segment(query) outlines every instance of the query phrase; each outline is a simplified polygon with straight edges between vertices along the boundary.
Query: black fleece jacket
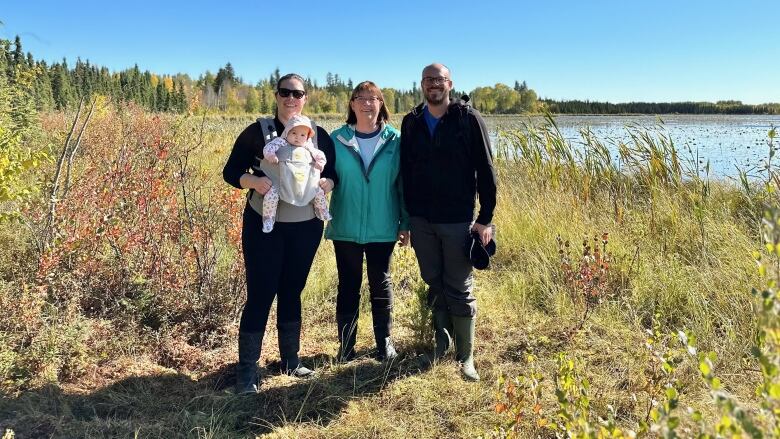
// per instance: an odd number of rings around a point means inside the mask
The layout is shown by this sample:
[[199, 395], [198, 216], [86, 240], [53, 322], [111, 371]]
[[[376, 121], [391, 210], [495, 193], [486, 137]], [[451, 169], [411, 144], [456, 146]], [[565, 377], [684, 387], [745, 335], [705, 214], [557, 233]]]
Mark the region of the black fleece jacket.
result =
[[403, 118], [401, 130], [401, 170], [403, 181], [404, 199], [409, 216], [420, 216], [433, 223], [446, 223], [469, 222], [474, 220], [475, 196], [479, 196], [479, 211], [476, 222], [487, 226], [492, 220], [496, 203], [497, 186], [487, 128], [480, 114], [472, 108], [458, 102], [451, 104], [438, 123], [432, 137], [424, 119], [422, 103]]

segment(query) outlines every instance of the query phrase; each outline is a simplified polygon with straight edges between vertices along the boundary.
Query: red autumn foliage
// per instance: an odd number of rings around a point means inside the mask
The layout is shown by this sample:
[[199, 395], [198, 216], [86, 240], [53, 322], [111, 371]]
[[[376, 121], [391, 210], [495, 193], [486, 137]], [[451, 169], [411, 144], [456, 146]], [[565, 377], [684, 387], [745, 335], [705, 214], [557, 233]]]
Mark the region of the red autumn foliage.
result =
[[[92, 118], [86, 131], [74, 173], [75, 177], [66, 194], [57, 202], [52, 244], [40, 257], [37, 281], [59, 305], [76, 302], [84, 314], [110, 318], [154, 329], [186, 323], [191, 343], [207, 342], [212, 334], [219, 333], [235, 318], [239, 302], [243, 300], [243, 267], [240, 256], [240, 231], [241, 193], [231, 190], [211, 175], [192, 166], [191, 157], [200, 151], [179, 138], [170, 122], [144, 112], [137, 106], [128, 105]], [[27, 214], [42, 225], [45, 213], [41, 207]]]

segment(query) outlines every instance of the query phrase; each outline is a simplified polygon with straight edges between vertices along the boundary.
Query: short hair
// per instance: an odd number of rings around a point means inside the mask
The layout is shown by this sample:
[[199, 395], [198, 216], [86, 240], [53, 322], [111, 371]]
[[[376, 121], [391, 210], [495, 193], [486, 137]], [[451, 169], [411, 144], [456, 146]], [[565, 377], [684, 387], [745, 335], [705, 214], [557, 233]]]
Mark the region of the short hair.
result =
[[381, 102], [381, 107], [377, 118], [379, 122], [386, 123], [389, 119], [389, 114], [380, 88], [374, 83], [370, 81], [363, 81], [356, 86], [352, 92], [350, 99], [350, 105], [348, 105], [348, 111], [346, 123], [351, 125], [357, 123], [357, 117], [351, 106], [351, 102], [358, 96], [360, 92], [367, 92], [371, 93], [379, 98]]

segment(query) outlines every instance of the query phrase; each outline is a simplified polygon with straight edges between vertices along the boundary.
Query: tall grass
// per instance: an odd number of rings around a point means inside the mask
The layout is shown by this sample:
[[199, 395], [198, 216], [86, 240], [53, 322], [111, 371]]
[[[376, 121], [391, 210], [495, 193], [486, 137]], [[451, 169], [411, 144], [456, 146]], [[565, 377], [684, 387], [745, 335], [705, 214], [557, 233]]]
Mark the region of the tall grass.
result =
[[[478, 306], [476, 361], [484, 381], [474, 384], [460, 381], [454, 364], [446, 361], [429, 371], [418, 371], [414, 355], [430, 348], [431, 334], [416, 262], [411, 249], [396, 249], [393, 267], [396, 301], [394, 337], [407, 358], [389, 367], [364, 358], [344, 366], [331, 361], [337, 347], [334, 321], [336, 276], [330, 242], [321, 243], [304, 295], [303, 357], [320, 369], [317, 379], [299, 383], [273, 371], [277, 355], [273, 315], [263, 351], [264, 390], [255, 398], [237, 399], [223, 392], [230, 384], [238, 313], [243, 299], [238, 229], [243, 199], [221, 182], [220, 169], [236, 136], [247, 122], [215, 118], [170, 119], [142, 114], [126, 108], [108, 108], [96, 117], [82, 148], [75, 185], [61, 204], [74, 223], [61, 224], [55, 264], [35, 250], [32, 235], [11, 233], [11, 225], [3, 226], [3, 261], [18, 261], [14, 270], [3, 264], [0, 305], [11, 311], [1, 322], [0, 369], [5, 396], [0, 403], [0, 426], [12, 426], [20, 435], [89, 436], [215, 437], [272, 433], [279, 437], [467, 437], [483, 435], [502, 420], [494, 410], [496, 378], [526, 371], [529, 354], [550, 383], [561, 351], [579, 359], [592, 388], [591, 413], [606, 416], [611, 405], [617, 424], [634, 428], [645, 417], [652, 399], [650, 355], [642, 345], [650, 328], [696, 332], [701, 348], [716, 351], [723, 373], [745, 375], [729, 389], [749, 403], [757, 377], [743, 361], [756, 330], [748, 286], [758, 284], [751, 252], [760, 245], [754, 221], [760, 208], [756, 194], [697, 174], [682, 158], [663, 127], [627, 127], [629, 141], [607, 144], [583, 127], [578, 139], [564, 139], [551, 117], [545, 123], [498, 127], [495, 162], [500, 184], [495, 220], [500, 248], [489, 271], [476, 273]], [[602, 296], [583, 322], [582, 302], [562, 275], [556, 237], [577, 243], [608, 231], [611, 263]], [[681, 370], [685, 403], [708, 413], [708, 399], [693, 370]], [[135, 201], [146, 194], [143, 185], [155, 172], [169, 175], [160, 188], [170, 191], [149, 201], [155, 216], [146, 217]], [[369, 309], [364, 301], [358, 336], [358, 351], [366, 354], [373, 344]], [[97, 204], [90, 200], [107, 183], [136, 190]], [[69, 120], [63, 115], [50, 115], [43, 122], [57, 144]], [[110, 170], [119, 152], [135, 159], [120, 183]], [[80, 232], [87, 224], [112, 225], [113, 242], [100, 234]], [[37, 230], [43, 202], [28, 207], [28, 230]], [[142, 159], [164, 146], [167, 155], [148, 162]], [[42, 257], [48, 264], [42, 272], [37, 261]]]

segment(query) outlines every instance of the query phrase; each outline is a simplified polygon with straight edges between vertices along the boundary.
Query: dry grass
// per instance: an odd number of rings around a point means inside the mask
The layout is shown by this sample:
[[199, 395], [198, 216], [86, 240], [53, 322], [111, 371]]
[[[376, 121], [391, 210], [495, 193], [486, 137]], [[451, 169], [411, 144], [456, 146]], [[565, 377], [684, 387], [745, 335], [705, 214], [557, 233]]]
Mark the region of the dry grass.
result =
[[[543, 171], [523, 162], [500, 160], [498, 168], [501, 184], [497, 214], [499, 249], [491, 270], [477, 273], [476, 290], [480, 311], [477, 327], [476, 363], [483, 380], [478, 383], [464, 383], [451, 359], [426, 372], [418, 370], [416, 356], [430, 348], [431, 333], [420, 297], [423, 291], [412, 250], [396, 249], [393, 274], [396, 287], [395, 338], [404, 358], [388, 366], [369, 358], [373, 343], [367, 301], [363, 302], [357, 349], [363, 357], [344, 366], [333, 362], [337, 347], [334, 317], [336, 277], [331, 243], [323, 241], [304, 293], [304, 329], [301, 353], [305, 363], [317, 367], [317, 377], [303, 382], [278, 374], [275, 316], [271, 315], [262, 356], [263, 387], [258, 395], [237, 397], [230, 394], [235, 348], [236, 323], [229, 324], [214, 344], [196, 345], [174, 331], [129, 328], [73, 310], [66, 317], [40, 320], [42, 333], [70, 328], [82, 336], [78, 350], [35, 345], [41, 354], [54, 352], [45, 361], [68, 363], [59, 356], [82, 352], [81, 367], [66, 377], [55, 371], [17, 384], [7, 383], [0, 404], [0, 428], [13, 428], [19, 437], [276, 437], [413, 438], [474, 437], [487, 434], [502, 420], [494, 410], [498, 376], [528, 373], [527, 354], [534, 354], [549, 390], [559, 351], [581, 359], [584, 374], [591, 380], [593, 412], [605, 414], [607, 405], [615, 407], [619, 424], [634, 428], [646, 415], [651, 396], [647, 392], [648, 354], [644, 346], [645, 333], [657, 313], [665, 330], [689, 329], [698, 335], [702, 348], [717, 351], [721, 360], [717, 366], [729, 389], [750, 405], [758, 375], [746, 370], [744, 360], [754, 331], [750, 287], [759, 284], [750, 253], [759, 245], [736, 200], [742, 196], [733, 187], [714, 185], [703, 225], [708, 239], [701, 244], [700, 229], [682, 188], [660, 188], [652, 199], [652, 212], [642, 188], [629, 188], [626, 197], [638, 197], [616, 216], [613, 199], [594, 188], [585, 201], [580, 187], [546, 184], [540, 177]], [[574, 242], [601, 232], [610, 232], [612, 293], [599, 304], [579, 331], [571, 332], [581, 317], [580, 303], [561, 281], [555, 237], [559, 235]], [[199, 167], [217, 173], [237, 132], [247, 122], [215, 119], [186, 122], [194, 134], [203, 123], [208, 134], [198, 155]], [[683, 403], [712, 414], [712, 408], [694, 369], [683, 367], [679, 372], [684, 389]], [[26, 294], [17, 276], [6, 273], [0, 291], [4, 299]], [[10, 356], [27, 356], [24, 346], [16, 350], [0, 349], [0, 364], [11, 364]], [[14, 260], [25, 247], [17, 242], [0, 254], [0, 261]], [[547, 392], [543, 411], [554, 411], [554, 396]], [[58, 345], [71, 339], [61, 333], [50, 341]]]

